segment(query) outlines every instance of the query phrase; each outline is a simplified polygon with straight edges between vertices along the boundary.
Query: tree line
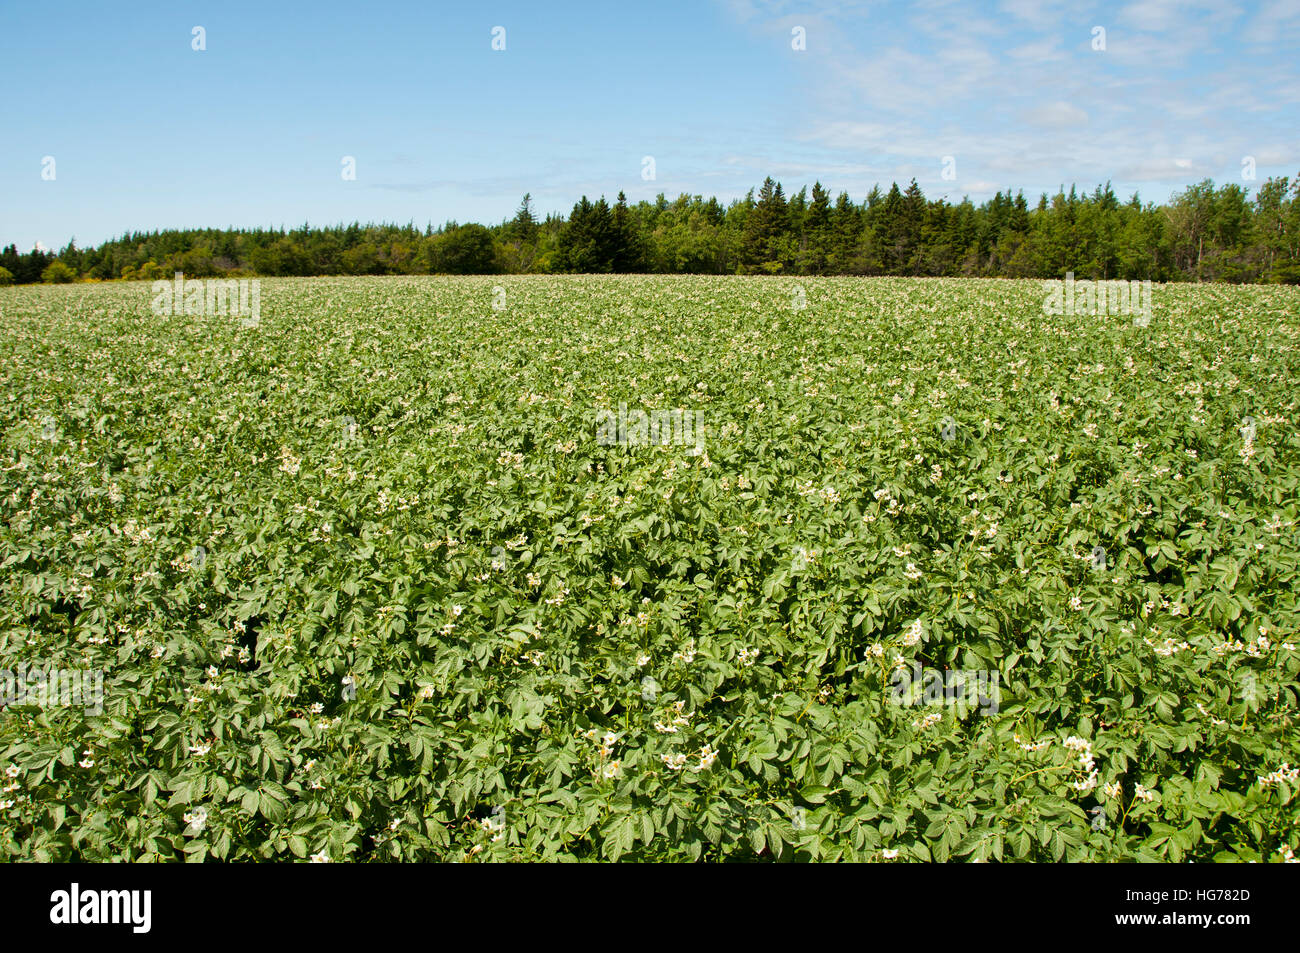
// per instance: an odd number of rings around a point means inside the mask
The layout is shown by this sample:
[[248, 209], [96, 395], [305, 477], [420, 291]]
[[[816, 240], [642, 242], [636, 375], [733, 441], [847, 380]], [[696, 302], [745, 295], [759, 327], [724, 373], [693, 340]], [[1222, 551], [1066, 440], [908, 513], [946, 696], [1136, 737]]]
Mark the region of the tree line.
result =
[[1000, 192], [981, 205], [926, 198], [914, 179], [905, 189], [876, 187], [858, 204], [844, 191], [833, 197], [819, 182], [790, 196], [770, 177], [743, 199], [725, 205], [715, 198], [687, 194], [629, 205], [622, 192], [613, 203], [583, 196], [567, 216], [537, 217], [527, 194], [513, 218], [493, 226], [449, 222], [440, 227], [386, 224], [268, 229], [215, 229], [132, 232], [94, 247], [20, 253], [13, 244], [0, 251], [0, 283], [165, 278], [180, 270], [188, 276], [554, 273], [638, 273], [964, 276], [1060, 278], [1070, 271], [1080, 278], [1300, 283], [1300, 179], [1270, 178], [1252, 196], [1241, 186], [1204, 180], [1177, 193], [1165, 205], [1119, 200], [1108, 183], [1090, 193], [1061, 189], [1030, 207], [1022, 193]]

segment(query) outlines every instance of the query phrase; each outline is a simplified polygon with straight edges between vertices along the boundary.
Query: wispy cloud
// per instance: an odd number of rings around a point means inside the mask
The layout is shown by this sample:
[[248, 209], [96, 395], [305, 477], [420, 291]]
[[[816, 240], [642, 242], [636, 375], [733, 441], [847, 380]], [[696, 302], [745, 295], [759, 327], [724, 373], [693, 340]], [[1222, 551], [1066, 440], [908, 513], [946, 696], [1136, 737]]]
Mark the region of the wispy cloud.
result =
[[[809, 111], [800, 141], [826, 150], [826, 167], [841, 153], [863, 171], [914, 169], [925, 190], [938, 194], [1017, 187], [1033, 190], [1106, 181], [1162, 199], [1174, 184], [1238, 174], [1243, 155], [1254, 155], [1258, 164], [1289, 173], [1300, 149], [1287, 145], [1281, 127], [1299, 128], [1300, 76], [1293, 53], [1300, 34], [1300, 0], [1271, 0], [1253, 5], [1221, 0], [1136, 0], [1118, 7], [1097, 3], [1013, 0], [978, 6], [953, 0], [927, 0], [906, 7], [816, 2], [800, 8], [835, 33], [835, 41], [808, 59]], [[767, 20], [792, 15], [785, 3], [736, 0], [741, 29], [760, 29]], [[957, 181], [941, 178], [941, 156], [956, 157]]]

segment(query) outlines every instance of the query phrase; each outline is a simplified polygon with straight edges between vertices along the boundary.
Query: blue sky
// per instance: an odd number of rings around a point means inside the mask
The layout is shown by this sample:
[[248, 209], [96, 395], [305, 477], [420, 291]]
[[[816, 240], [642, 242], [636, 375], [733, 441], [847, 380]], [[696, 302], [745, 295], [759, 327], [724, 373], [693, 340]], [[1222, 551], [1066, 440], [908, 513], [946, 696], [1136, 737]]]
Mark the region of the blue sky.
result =
[[[1300, 0], [1097, 3], [1017, 0], [913, 3], [751, 0], [567, 3], [223, 2], [4, 4], [0, 44], [8, 94], [0, 98], [0, 243], [59, 248], [74, 236], [83, 247], [135, 228], [326, 224], [344, 221], [501, 221], [529, 191], [539, 212], [566, 212], [580, 195], [627, 193], [630, 200], [688, 192], [736, 199], [771, 173], [792, 191], [817, 179], [860, 200], [874, 183], [917, 179], [927, 194], [982, 200], [1001, 188], [1024, 188], [1031, 201], [1062, 184], [1089, 189], [1109, 178], [1120, 193], [1157, 201], [1205, 176], [1255, 187], [1267, 177], [1300, 172]], [[343, 156], [356, 159], [355, 181], [341, 178]], [[206, 29], [206, 50], [191, 49], [195, 25]], [[495, 26], [505, 27], [505, 50], [491, 49]], [[1255, 159], [1256, 180], [1242, 179], [1245, 156]], [[643, 157], [654, 156], [655, 179], [643, 179]], [[41, 178], [45, 156], [54, 157], [54, 179]], [[1093, 49], [1095, 27], [1105, 28], [1105, 49]], [[793, 49], [794, 29], [802, 27], [806, 49]]]

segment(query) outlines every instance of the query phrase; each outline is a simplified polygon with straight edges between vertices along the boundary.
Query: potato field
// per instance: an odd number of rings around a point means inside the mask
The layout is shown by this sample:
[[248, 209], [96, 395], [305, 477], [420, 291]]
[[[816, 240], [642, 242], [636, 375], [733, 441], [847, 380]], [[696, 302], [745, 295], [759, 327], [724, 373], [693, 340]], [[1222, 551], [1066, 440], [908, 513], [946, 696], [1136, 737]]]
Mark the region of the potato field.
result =
[[1288, 861], [1299, 846], [1300, 310], [1300, 287], [1155, 284], [1148, 320], [1098, 307], [1046, 307], [1044, 282], [991, 279], [503, 276], [261, 279], [256, 316], [213, 305], [161, 307], [149, 281], [0, 288], [0, 860], [421, 860]]

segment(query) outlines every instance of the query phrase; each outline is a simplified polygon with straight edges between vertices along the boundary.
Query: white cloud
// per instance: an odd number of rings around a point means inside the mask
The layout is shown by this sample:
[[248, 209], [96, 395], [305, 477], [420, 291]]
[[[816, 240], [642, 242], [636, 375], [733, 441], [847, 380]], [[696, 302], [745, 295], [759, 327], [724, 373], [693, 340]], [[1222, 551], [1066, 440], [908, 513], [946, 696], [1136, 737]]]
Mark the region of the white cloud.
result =
[[1058, 101], [1036, 107], [1027, 112], [1026, 117], [1034, 125], [1053, 127], [1077, 127], [1087, 123], [1089, 119], [1088, 113], [1077, 106], [1063, 101]]
[[[1243, 154], [1255, 154], [1260, 166], [1293, 163], [1300, 147], [1285, 147], [1300, 99], [1300, 76], [1285, 40], [1292, 30], [1300, 44], [1300, 0], [1269, 0], [1246, 12], [1233, 0], [1134, 0], [1116, 8], [1083, 0], [1000, 0], [993, 13], [951, 0], [933, 0], [872, 18], [871, 30], [859, 29], [863, 6], [814, 2], [811, 7], [837, 35], [832, 49], [805, 64], [809, 109], [796, 137], [808, 150], [824, 150], [824, 157], [785, 164], [794, 175], [806, 167], [863, 176], [883, 173], [882, 184], [915, 176], [928, 194], [976, 194], [1010, 188], [1033, 193], [1075, 183], [1088, 190], [1110, 179], [1118, 191], [1136, 190], [1155, 200], [1169, 186], [1234, 175]], [[960, 176], [956, 182], [940, 179], [940, 156], [955, 155]], [[1107, 50], [1094, 52], [1090, 43], [1093, 24], [1107, 28]]]
[[1271, 0], [1263, 3], [1243, 28], [1242, 37], [1248, 42], [1254, 44], [1275, 45], [1280, 44], [1293, 50], [1300, 39], [1300, 0]]
[[1161, 157], [1152, 157], [1121, 169], [1119, 177], [1128, 180], [1152, 182], [1176, 182], [1187, 183], [1197, 179], [1211, 176], [1216, 170], [1206, 165], [1187, 158]]
[[1057, 37], [1046, 37], [1013, 47], [1006, 52], [1008, 56], [1016, 60], [1035, 62], [1053, 61], [1063, 59], [1064, 55], [1061, 45], [1061, 38]]

